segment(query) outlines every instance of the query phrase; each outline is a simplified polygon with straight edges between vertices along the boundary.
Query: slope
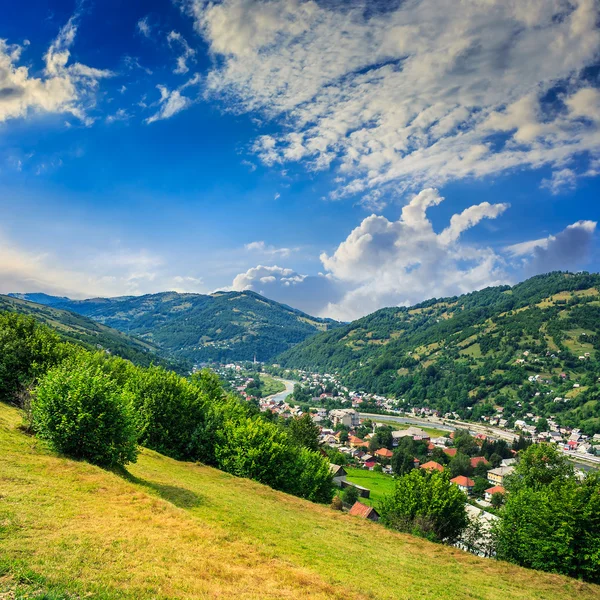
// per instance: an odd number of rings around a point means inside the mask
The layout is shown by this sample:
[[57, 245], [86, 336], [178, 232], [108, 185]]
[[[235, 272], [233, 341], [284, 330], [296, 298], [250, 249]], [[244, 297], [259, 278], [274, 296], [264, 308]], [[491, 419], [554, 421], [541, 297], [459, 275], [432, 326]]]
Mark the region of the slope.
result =
[[598, 351], [600, 347], [600, 276], [589, 274], [552, 273], [533, 278], [514, 286], [495, 287], [457, 297], [430, 300], [409, 308], [386, 308], [338, 329], [311, 338], [276, 359], [284, 366], [340, 373], [344, 381], [353, 388], [394, 396], [405, 406], [428, 406], [443, 412], [456, 411], [463, 418], [475, 418], [494, 413], [494, 405], [503, 406], [516, 419], [530, 412], [556, 417], [566, 425], [580, 425], [590, 432], [600, 431], [600, 396]]
[[[150, 342], [133, 338], [107, 326], [98, 323], [86, 317], [51, 306], [47, 306], [23, 299], [8, 296], [0, 295], [0, 311], [16, 312], [35, 317], [39, 321], [56, 330], [64, 340], [82, 344], [91, 348], [99, 348], [107, 350], [114, 354], [130, 360], [135, 363], [144, 366], [151, 364], [168, 363], [157, 356], [157, 347]], [[168, 366], [175, 367], [171, 362]]]
[[81, 463], [57, 457], [44, 450], [40, 443], [16, 429], [21, 417], [15, 409], [0, 405], [0, 594], [46, 592], [46, 598], [94, 597], [103, 599], [234, 598], [338, 598], [425, 599], [476, 598], [489, 600], [578, 598], [585, 600], [599, 597], [600, 588], [558, 576], [535, 572], [489, 560], [387, 530], [379, 525], [357, 519], [200, 465], [177, 462], [146, 449], [124, 477]]
[[[316, 333], [340, 325], [333, 320], [316, 318], [247, 290], [247, 292], [219, 292], [211, 295], [185, 294], [170, 292], [134, 297], [104, 298], [79, 301], [35, 295], [40, 301], [87, 316], [106, 325], [156, 344], [164, 355], [194, 362], [212, 361], [253, 360], [255, 354], [258, 360], [266, 361]], [[21, 294], [26, 300], [31, 295]]]

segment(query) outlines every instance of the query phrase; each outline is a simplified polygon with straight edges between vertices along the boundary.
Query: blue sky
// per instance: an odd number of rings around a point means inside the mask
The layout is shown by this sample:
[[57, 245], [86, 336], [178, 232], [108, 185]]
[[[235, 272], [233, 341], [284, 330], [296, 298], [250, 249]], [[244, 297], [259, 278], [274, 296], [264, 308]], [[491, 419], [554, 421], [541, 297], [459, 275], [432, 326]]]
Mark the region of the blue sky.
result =
[[251, 289], [316, 314], [350, 319], [387, 305], [407, 305], [432, 296], [453, 295], [555, 269], [598, 270], [600, 258], [596, 229], [600, 183], [599, 3], [595, 0], [465, 1], [459, 11], [451, 0], [411, 0], [407, 2], [355, 2], [287, 0], [166, 0], [9, 3], [0, 29], [0, 292], [43, 291], [79, 297], [150, 293], [170, 289], [206, 293], [219, 289]]

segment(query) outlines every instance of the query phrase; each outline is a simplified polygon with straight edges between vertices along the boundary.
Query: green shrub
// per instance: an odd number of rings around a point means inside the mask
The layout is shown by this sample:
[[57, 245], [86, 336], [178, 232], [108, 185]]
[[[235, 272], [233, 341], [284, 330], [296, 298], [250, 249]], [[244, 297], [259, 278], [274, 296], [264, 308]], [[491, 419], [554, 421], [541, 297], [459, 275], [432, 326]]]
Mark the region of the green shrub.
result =
[[356, 487], [352, 486], [349, 486], [343, 489], [342, 496], [343, 502], [349, 505], [353, 505], [359, 498], [359, 493]]
[[433, 541], [441, 541], [451, 543], [458, 538], [467, 525], [468, 520], [465, 508], [466, 495], [450, 482], [448, 474], [436, 472], [428, 473], [416, 468], [398, 479], [393, 494], [386, 496], [382, 502], [380, 512], [383, 523], [391, 528], [428, 538]]
[[135, 462], [137, 455], [137, 436], [130, 406], [130, 398], [103, 369], [84, 354], [70, 359], [51, 369], [42, 377], [32, 400], [32, 425], [37, 434], [48, 441], [55, 450], [74, 458], [87, 460], [92, 463], [107, 467], [122, 466], [130, 462]]

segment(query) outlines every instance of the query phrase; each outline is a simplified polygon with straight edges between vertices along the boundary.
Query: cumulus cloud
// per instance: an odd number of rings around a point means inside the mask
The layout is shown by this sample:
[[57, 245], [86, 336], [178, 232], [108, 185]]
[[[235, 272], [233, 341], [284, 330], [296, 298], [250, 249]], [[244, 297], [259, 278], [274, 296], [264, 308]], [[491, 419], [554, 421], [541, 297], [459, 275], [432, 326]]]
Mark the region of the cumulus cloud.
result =
[[267, 266], [259, 265], [237, 275], [228, 290], [240, 291], [251, 290], [282, 303], [301, 309], [309, 314], [320, 315], [329, 301], [336, 301], [341, 297], [343, 292], [339, 282], [335, 282], [332, 277], [321, 274], [314, 276], [300, 274], [292, 269], [275, 266]]
[[596, 230], [597, 222], [588, 220], [582, 220], [568, 226], [560, 233], [540, 239], [510, 246], [506, 249], [515, 256], [524, 257], [524, 272], [529, 276], [556, 270], [577, 270], [589, 260], [594, 236]]
[[568, 226], [560, 233], [539, 239], [526, 241], [497, 250], [480, 243], [468, 243], [461, 238], [462, 234], [485, 219], [497, 219], [509, 208], [508, 204], [480, 203], [452, 216], [447, 227], [436, 233], [427, 212], [444, 200], [435, 189], [427, 188], [416, 195], [402, 210], [399, 219], [395, 221], [373, 214], [363, 220], [331, 254], [322, 253], [320, 257], [325, 273], [310, 277], [280, 266], [259, 266], [237, 275], [231, 289], [239, 290], [250, 289], [313, 314], [348, 321], [387, 306], [408, 306], [429, 298], [458, 295], [489, 286], [511, 283], [535, 274], [556, 270], [575, 270], [584, 266], [589, 259], [596, 227], [595, 221], [580, 221]]
[[367, 206], [383, 207], [385, 193], [467, 177], [479, 177], [512, 169], [547, 165], [563, 170], [577, 154], [586, 153], [594, 157], [600, 153], [600, 92], [581, 78], [582, 71], [596, 61], [600, 50], [599, 3], [595, 0], [469, 0], [458, 4], [453, 0], [426, 0], [396, 3], [381, 11], [365, 0], [328, 3], [309, 0], [224, 0], [219, 3], [189, 0], [196, 27], [215, 56], [215, 66], [207, 77], [207, 95], [224, 99], [233, 111], [258, 111], [286, 126], [281, 134], [260, 136], [253, 147], [265, 164], [301, 161], [317, 170], [337, 165], [340, 180], [334, 195], [363, 194]]
[[0, 293], [21, 292], [43, 292], [77, 298], [96, 296], [110, 296], [142, 294], [169, 290], [195, 292], [205, 291], [201, 279], [189, 276], [172, 275], [167, 264], [163, 258], [144, 250], [135, 251], [123, 248], [112, 251], [93, 254], [77, 265], [64, 265], [57, 257], [45, 252], [37, 253], [25, 250], [7, 238], [0, 237]]
[[26, 66], [18, 66], [24, 52], [29, 44], [8, 44], [6, 40], [0, 39], [0, 122], [25, 117], [31, 113], [68, 113], [88, 124], [92, 120], [87, 114], [88, 109], [94, 105], [94, 93], [98, 87], [99, 81], [112, 75], [110, 71], [90, 67], [77, 62], [70, 63], [70, 49], [74, 42], [77, 30], [75, 18], [71, 18], [60, 31], [57, 37], [53, 40], [44, 56], [45, 67], [40, 77], [32, 76]]
[[325, 269], [337, 280], [353, 286], [338, 303], [329, 303], [326, 313], [345, 320], [369, 313], [383, 306], [408, 305], [429, 297], [459, 294], [507, 280], [501, 257], [489, 248], [473, 246], [460, 241], [461, 234], [485, 218], [495, 219], [508, 208], [507, 204], [492, 205], [486, 202], [470, 207], [451, 218], [449, 226], [439, 233], [435, 232], [427, 214], [428, 209], [441, 203], [443, 199], [435, 189], [428, 188], [419, 193], [402, 210], [400, 218], [394, 222], [382, 216], [372, 215], [364, 219], [338, 247], [332, 255], [322, 254], [321, 260]]
[[174, 31], [170, 31], [167, 36], [167, 40], [171, 48], [177, 48], [181, 53], [176, 60], [176, 68], [174, 69], [174, 73], [179, 74], [186, 74], [189, 70], [188, 61], [193, 60], [196, 54], [195, 50], [191, 48], [183, 36], [178, 32]]

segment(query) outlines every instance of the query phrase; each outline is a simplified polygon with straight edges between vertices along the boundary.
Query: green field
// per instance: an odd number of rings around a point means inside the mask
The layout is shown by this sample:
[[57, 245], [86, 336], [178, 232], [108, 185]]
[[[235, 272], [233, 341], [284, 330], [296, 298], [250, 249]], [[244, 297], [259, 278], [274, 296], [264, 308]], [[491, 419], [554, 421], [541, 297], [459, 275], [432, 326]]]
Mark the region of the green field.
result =
[[565, 598], [588, 600], [600, 598], [600, 587], [559, 576], [526, 570], [509, 564], [479, 558], [454, 548], [438, 545], [407, 535], [394, 533], [378, 525], [273, 490], [265, 486], [197, 464], [179, 462], [144, 449], [137, 462], [121, 475], [52, 454], [40, 442], [17, 429], [22, 418], [16, 409], [0, 404], [0, 598], [49, 600], [112, 599], [143, 600], [192, 599], [336, 599], [343, 600], [384, 599], [559, 600]]
[[263, 385], [262, 388], [262, 398], [275, 394], [282, 392], [287, 388], [282, 382], [275, 379], [269, 375], [264, 374], [260, 374], [260, 379]]
[[348, 480], [361, 486], [371, 490], [371, 494], [369, 499], [360, 500], [365, 503], [376, 507], [386, 494], [390, 494], [394, 489], [394, 480], [393, 476], [357, 468], [344, 467], [348, 474]]

